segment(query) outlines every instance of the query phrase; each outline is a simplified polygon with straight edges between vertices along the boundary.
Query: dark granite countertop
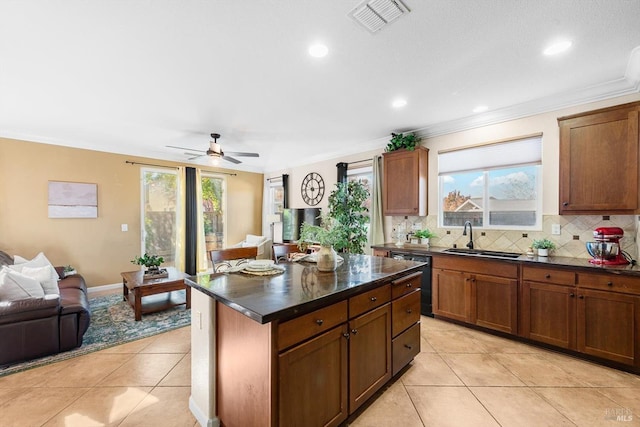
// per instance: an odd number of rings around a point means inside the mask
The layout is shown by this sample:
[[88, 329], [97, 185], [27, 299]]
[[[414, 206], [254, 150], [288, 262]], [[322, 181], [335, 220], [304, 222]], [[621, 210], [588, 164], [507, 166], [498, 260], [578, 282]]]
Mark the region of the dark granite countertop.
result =
[[206, 294], [262, 324], [278, 320], [283, 320], [315, 310], [376, 287], [382, 284], [421, 270], [424, 263], [363, 255], [339, 254], [346, 260], [333, 272], [320, 272], [313, 263], [300, 262], [279, 264], [286, 270], [282, 273], [272, 276], [257, 276], [244, 273], [227, 273], [205, 274], [190, 277], [185, 280], [189, 286]]
[[409, 244], [399, 247], [392, 243], [387, 243], [382, 245], [374, 245], [372, 248], [397, 252], [411, 253], [429, 255], [463, 256], [466, 257], [473, 256], [513, 263], [514, 262], [524, 265], [528, 264], [533, 265], [546, 265], [574, 270], [580, 270], [593, 273], [598, 272], [635, 276], [640, 277], [640, 266], [631, 264], [618, 266], [601, 265], [590, 263], [588, 258], [583, 258], [561, 257], [555, 256], [542, 257], [534, 256], [531, 257], [524, 254], [517, 258], [501, 258], [487, 257], [469, 254], [449, 253], [444, 251], [450, 248], [442, 247], [428, 247], [424, 245]]

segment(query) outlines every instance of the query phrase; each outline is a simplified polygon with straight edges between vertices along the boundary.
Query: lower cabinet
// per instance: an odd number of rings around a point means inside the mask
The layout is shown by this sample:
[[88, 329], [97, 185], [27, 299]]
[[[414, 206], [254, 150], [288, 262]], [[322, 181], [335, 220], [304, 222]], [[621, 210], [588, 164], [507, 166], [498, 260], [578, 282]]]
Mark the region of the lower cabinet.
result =
[[[453, 262], [446, 258], [435, 258], [433, 266], [442, 265], [448, 269], [437, 268], [433, 270], [432, 282], [433, 310], [435, 315], [452, 319], [512, 334], [517, 334], [518, 304], [518, 266], [507, 264], [507, 268], [494, 268], [497, 262], [474, 259], [459, 259]], [[494, 272], [503, 276], [487, 274]]]
[[639, 347], [640, 317], [640, 298], [636, 296], [586, 289], [579, 289], [577, 303], [577, 350], [583, 353], [603, 358], [628, 365], [640, 365]]
[[347, 325], [344, 324], [279, 355], [279, 423], [283, 426], [306, 426], [310, 425], [327, 426], [335, 426], [346, 420], [348, 415], [347, 376], [348, 368]]
[[522, 287], [521, 322], [522, 337], [567, 349], [574, 349], [576, 341], [576, 321], [575, 286], [566, 286], [554, 284], [524, 281]]
[[352, 413], [388, 381], [392, 375], [391, 348], [391, 305], [387, 304], [349, 321], [349, 413]]
[[551, 268], [524, 267], [522, 272], [521, 335], [526, 338], [608, 360], [626, 365], [640, 367], [640, 296], [636, 295], [640, 287], [640, 279], [602, 274], [579, 273]]
[[279, 350], [277, 366], [278, 414], [279, 426], [336, 426], [343, 422], [413, 359], [420, 350], [420, 272], [382, 286], [350, 298], [342, 302], [279, 324], [277, 329]]

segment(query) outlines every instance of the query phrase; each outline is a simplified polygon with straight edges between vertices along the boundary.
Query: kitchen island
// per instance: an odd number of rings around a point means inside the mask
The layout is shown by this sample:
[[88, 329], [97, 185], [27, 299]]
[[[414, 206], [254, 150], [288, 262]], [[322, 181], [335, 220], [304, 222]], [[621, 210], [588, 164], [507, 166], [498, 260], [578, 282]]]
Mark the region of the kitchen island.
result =
[[190, 408], [201, 425], [251, 426], [304, 425], [338, 425], [407, 365], [420, 350], [419, 310], [422, 263], [361, 255], [341, 254], [345, 259], [335, 272], [321, 272], [311, 263], [283, 263], [283, 273], [266, 276], [250, 275], [245, 272], [198, 275], [187, 279], [187, 284], [193, 288], [192, 305], [192, 389]]

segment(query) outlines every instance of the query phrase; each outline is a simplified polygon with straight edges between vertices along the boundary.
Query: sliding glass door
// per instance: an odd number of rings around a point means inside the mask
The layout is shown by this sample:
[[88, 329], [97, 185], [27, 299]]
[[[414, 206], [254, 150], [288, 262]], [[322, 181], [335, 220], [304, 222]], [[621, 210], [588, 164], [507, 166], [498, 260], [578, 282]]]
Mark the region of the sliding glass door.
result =
[[158, 255], [163, 257], [165, 261], [164, 265], [175, 266], [176, 224], [178, 202], [177, 197], [177, 171], [168, 169], [150, 169], [144, 168], [141, 170], [142, 176], [142, 221], [143, 229], [141, 234], [142, 238], [142, 251], [145, 253]]

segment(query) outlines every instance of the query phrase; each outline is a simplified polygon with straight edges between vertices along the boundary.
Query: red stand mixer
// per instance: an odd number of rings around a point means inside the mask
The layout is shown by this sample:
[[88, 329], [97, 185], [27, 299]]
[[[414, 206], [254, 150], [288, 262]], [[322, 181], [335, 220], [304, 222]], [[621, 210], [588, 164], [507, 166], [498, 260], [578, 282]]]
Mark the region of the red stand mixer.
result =
[[620, 227], [598, 227], [593, 232], [595, 242], [586, 242], [586, 249], [593, 258], [589, 262], [594, 264], [611, 265], [623, 265], [630, 264], [621, 248], [619, 242], [625, 233]]

